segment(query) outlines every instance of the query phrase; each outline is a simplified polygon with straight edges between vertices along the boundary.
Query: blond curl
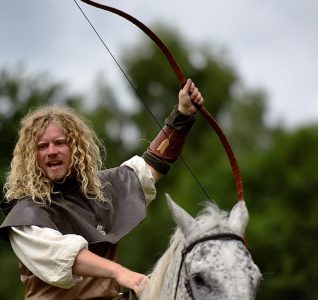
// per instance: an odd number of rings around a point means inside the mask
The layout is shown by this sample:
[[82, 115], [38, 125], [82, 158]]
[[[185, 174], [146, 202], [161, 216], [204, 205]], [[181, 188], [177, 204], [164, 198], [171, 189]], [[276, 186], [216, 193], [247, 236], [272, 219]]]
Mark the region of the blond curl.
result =
[[94, 199], [101, 203], [106, 200], [102, 192], [102, 184], [98, 174], [103, 165], [101, 155], [105, 150], [102, 144], [89, 124], [73, 110], [69, 108], [61, 106], [42, 106], [30, 112], [22, 119], [17, 142], [14, 151], [10, 169], [4, 187], [5, 196], [8, 201], [21, 198], [29, 195], [36, 202], [44, 203], [49, 203], [51, 199], [50, 195], [53, 191], [53, 183], [46, 177], [44, 173], [37, 164], [36, 156], [37, 150], [37, 141], [51, 122], [55, 122], [62, 127], [67, 138], [72, 151], [72, 162], [67, 174], [75, 173], [77, 179], [81, 186], [81, 190], [87, 198]]

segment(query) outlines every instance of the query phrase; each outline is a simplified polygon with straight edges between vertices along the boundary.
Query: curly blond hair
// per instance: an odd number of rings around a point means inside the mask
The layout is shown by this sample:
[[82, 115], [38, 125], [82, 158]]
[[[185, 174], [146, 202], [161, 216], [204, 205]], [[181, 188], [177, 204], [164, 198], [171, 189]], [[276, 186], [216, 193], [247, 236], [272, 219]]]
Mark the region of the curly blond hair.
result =
[[14, 151], [10, 169], [4, 187], [5, 196], [8, 202], [22, 197], [29, 196], [36, 202], [50, 203], [51, 199], [50, 195], [53, 190], [53, 184], [39, 167], [36, 160], [37, 152], [37, 141], [51, 122], [55, 122], [63, 128], [72, 152], [71, 165], [67, 177], [72, 172], [76, 174], [76, 178], [80, 184], [82, 191], [87, 198], [94, 199], [100, 202], [105, 201], [102, 191], [102, 184], [98, 175], [103, 165], [101, 155], [105, 150], [102, 144], [89, 124], [87, 120], [80, 116], [73, 110], [69, 108], [61, 106], [44, 106], [31, 111], [22, 119], [17, 142]]

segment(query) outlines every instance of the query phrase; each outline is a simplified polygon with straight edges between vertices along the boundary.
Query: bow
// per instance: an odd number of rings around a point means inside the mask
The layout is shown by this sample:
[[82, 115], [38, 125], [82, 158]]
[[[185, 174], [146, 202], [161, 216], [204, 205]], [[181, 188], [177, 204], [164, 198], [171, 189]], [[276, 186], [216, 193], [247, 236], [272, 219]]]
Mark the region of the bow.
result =
[[[181, 86], [185, 84], [186, 80], [185, 76], [173, 55], [169, 49], [161, 39], [151, 30], [144, 24], [140, 21], [134, 17], [123, 11], [113, 7], [102, 4], [89, 0], [80, 0], [87, 4], [106, 11], [113, 13], [122, 17], [126, 19], [135, 25], [145, 33], [161, 50], [167, 59]], [[194, 104], [197, 109], [206, 120], [211, 126], [214, 130], [218, 136], [227, 154], [231, 167], [235, 183], [237, 200], [239, 201], [244, 200], [243, 181], [240, 172], [239, 166], [232, 148], [226, 136], [221, 128], [215, 119], [208, 111], [203, 105]]]

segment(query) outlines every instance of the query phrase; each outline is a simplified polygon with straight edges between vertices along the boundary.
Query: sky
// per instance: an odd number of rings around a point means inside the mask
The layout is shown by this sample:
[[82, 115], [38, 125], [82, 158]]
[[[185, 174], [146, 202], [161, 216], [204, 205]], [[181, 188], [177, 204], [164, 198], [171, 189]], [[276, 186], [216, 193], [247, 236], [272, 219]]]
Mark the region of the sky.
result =
[[[318, 122], [318, 34], [318, 0], [221, 0], [162, 0], [158, 1], [142, 0], [100, 0], [100, 2], [121, 9], [137, 18], [151, 28], [158, 23], [164, 24], [178, 31], [185, 40], [197, 45], [206, 44], [211, 45], [211, 49], [221, 49], [226, 52], [244, 84], [248, 88], [261, 88], [267, 93], [268, 111], [267, 118], [270, 123], [280, 122], [291, 128]], [[100, 77], [117, 87], [119, 93], [123, 93], [123, 100], [127, 96], [120, 85], [127, 86], [125, 80], [112, 59], [95, 35], [73, 0], [0, 0], [0, 68], [13, 68], [22, 63], [28, 72], [48, 72], [53, 79], [65, 81], [70, 90], [85, 93], [90, 92], [96, 79]], [[141, 39], [148, 39], [138, 28], [118, 16], [92, 8], [77, 0], [113, 54], [119, 58], [127, 46]]]

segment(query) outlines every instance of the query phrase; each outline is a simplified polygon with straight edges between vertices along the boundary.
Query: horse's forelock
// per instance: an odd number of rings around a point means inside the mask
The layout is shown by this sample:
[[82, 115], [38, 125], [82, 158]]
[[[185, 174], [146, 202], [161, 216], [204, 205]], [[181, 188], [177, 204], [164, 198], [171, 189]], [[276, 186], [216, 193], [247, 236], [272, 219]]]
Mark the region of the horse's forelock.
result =
[[196, 227], [192, 234], [186, 239], [190, 242], [201, 236], [207, 232], [211, 232], [215, 228], [219, 228], [220, 230], [225, 229], [229, 227], [228, 218], [228, 212], [222, 210], [215, 204], [210, 202], [206, 202], [202, 211], [198, 215], [195, 220], [196, 220]]

